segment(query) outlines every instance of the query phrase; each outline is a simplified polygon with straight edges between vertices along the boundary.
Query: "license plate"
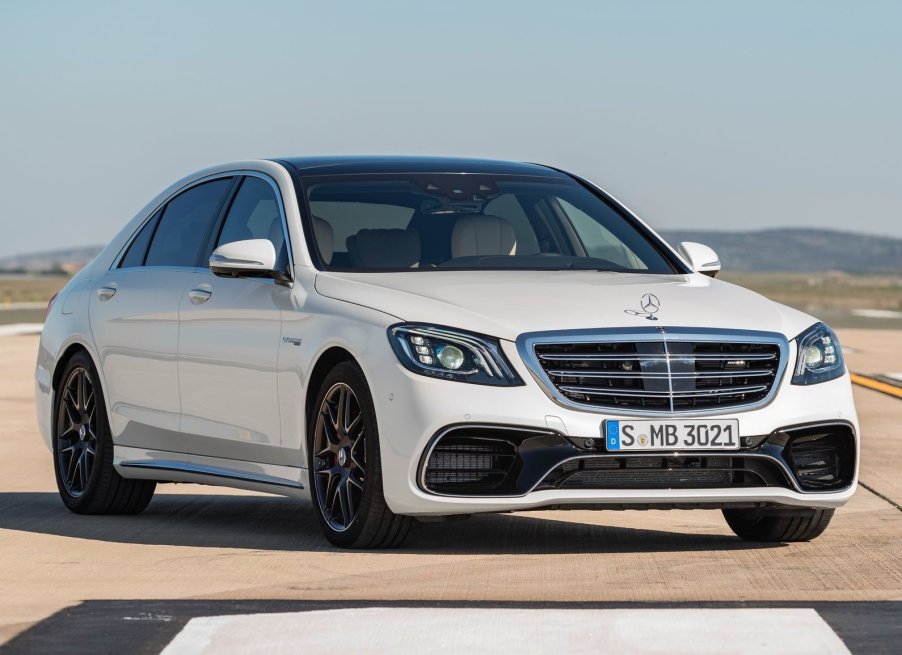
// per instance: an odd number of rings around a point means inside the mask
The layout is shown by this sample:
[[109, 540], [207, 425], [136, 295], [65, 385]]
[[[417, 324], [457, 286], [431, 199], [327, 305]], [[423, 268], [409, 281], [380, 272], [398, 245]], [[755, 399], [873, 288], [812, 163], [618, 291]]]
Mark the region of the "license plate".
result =
[[724, 420], [678, 421], [632, 420], [604, 420], [604, 431], [607, 451], [673, 451], [696, 450], [739, 450], [739, 433], [738, 420], [734, 419]]

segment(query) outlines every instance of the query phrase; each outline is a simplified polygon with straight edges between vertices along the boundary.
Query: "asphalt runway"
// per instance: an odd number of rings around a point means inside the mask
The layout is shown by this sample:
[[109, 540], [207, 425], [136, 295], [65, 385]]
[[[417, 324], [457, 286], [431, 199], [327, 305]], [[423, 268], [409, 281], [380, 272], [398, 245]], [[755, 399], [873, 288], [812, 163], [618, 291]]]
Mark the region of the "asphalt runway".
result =
[[[146, 513], [136, 517], [80, 517], [67, 512], [56, 495], [51, 458], [37, 434], [33, 413], [33, 373], [37, 336], [4, 336], [0, 338], [0, 435], [4, 456], [0, 458], [0, 645], [2, 652], [161, 652], [201, 652], [197, 638], [239, 649], [240, 642], [223, 642], [231, 630], [261, 635], [256, 644], [274, 646], [269, 614], [284, 613], [285, 637], [341, 624], [343, 608], [381, 609], [386, 640], [405, 630], [421, 652], [429, 650], [428, 636], [398, 622], [407, 609], [445, 609], [450, 625], [470, 625], [469, 609], [479, 608], [485, 634], [532, 634], [518, 629], [525, 609], [540, 612], [527, 625], [559, 625], [561, 610], [583, 610], [589, 636], [605, 625], [616, 631], [644, 616], [650, 634], [674, 622], [673, 610], [695, 609], [706, 625], [735, 609], [734, 627], [752, 631], [760, 615], [739, 610], [797, 611], [827, 652], [898, 652], [902, 627], [902, 400], [874, 389], [855, 387], [863, 435], [860, 489], [851, 502], [837, 513], [828, 531], [812, 543], [762, 546], [735, 539], [717, 511], [543, 511], [475, 517], [468, 521], [423, 524], [404, 549], [377, 552], [335, 550], [322, 538], [311, 508], [290, 499], [191, 485], [162, 485]], [[902, 371], [902, 331], [849, 330], [840, 333], [851, 371], [870, 376]], [[545, 642], [533, 640], [518, 652], [535, 652]], [[375, 637], [361, 652], [377, 652], [381, 641]]]

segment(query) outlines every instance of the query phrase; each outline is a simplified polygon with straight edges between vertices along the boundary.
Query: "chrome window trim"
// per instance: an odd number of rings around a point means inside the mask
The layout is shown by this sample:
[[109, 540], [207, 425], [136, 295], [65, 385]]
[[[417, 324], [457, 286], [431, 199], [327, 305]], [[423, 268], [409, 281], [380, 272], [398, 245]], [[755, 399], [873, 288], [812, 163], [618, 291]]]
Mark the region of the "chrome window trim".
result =
[[[126, 241], [114, 259], [108, 270], [119, 269], [121, 263], [132, 243], [144, 227], [156, 214], [163, 207], [176, 197], [196, 186], [218, 179], [240, 177], [256, 177], [264, 180], [272, 187], [278, 201], [282, 230], [286, 245], [290, 275], [294, 280], [294, 260], [292, 244], [287, 225], [287, 214], [282, 194], [277, 182], [267, 173], [251, 169], [235, 169], [226, 171], [221, 171], [195, 179], [181, 186], [170, 194], [151, 209]], [[129, 267], [129, 270], [159, 269], [164, 267], [145, 266]], [[177, 267], [197, 270], [198, 267]], [[209, 267], [200, 267], [203, 271]]]
[[[568, 409], [602, 415], [614, 416], [671, 417], [688, 418], [700, 416], [735, 414], [759, 409], [771, 403], [783, 381], [789, 354], [789, 341], [784, 335], [774, 332], [714, 328], [656, 327], [608, 328], [524, 333], [516, 338], [516, 347], [521, 359], [546, 395], [555, 403]], [[771, 389], [765, 398], [745, 405], [686, 411], [658, 411], [592, 406], [570, 400], [557, 389], [542, 367], [534, 350], [535, 345], [565, 343], [627, 342], [649, 342], [663, 341], [666, 349], [667, 341], [695, 341], [776, 344], [780, 351], [780, 359]]]

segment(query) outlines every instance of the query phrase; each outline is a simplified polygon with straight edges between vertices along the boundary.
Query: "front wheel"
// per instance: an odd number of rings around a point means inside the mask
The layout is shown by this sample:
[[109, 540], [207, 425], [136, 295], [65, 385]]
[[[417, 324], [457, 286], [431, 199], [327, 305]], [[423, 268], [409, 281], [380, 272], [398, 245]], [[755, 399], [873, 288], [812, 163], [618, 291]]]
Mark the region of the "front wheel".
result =
[[834, 509], [822, 509], [807, 508], [803, 509], [777, 510], [742, 509], [724, 509], [723, 514], [728, 524], [737, 536], [747, 540], [761, 542], [799, 542], [812, 540], [821, 534], [828, 526], [834, 513]]
[[324, 534], [329, 541], [337, 546], [357, 548], [383, 548], [400, 546], [409, 532], [414, 519], [395, 514], [388, 508], [383, 493], [382, 476], [378, 430], [372, 397], [362, 371], [355, 362], [343, 362], [335, 367], [327, 376], [322, 385], [309, 422], [308, 463], [311, 493]]

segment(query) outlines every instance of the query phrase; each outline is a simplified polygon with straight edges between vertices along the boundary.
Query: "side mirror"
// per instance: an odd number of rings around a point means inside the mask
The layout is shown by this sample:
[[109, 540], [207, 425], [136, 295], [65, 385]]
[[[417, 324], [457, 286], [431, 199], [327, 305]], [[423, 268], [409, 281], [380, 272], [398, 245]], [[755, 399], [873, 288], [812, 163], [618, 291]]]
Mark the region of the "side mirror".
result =
[[209, 261], [209, 268], [215, 275], [225, 277], [273, 277], [277, 279], [285, 274], [276, 271], [276, 253], [272, 242], [267, 239], [253, 239], [233, 242], [221, 245], [212, 254]]
[[721, 263], [715, 251], [711, 248], [705, 245], [694, 242], [681, 242], [678, 247], [678, 251], [682, 257], [686, 260], [694, 271], [714, 278], [721, 271]]

